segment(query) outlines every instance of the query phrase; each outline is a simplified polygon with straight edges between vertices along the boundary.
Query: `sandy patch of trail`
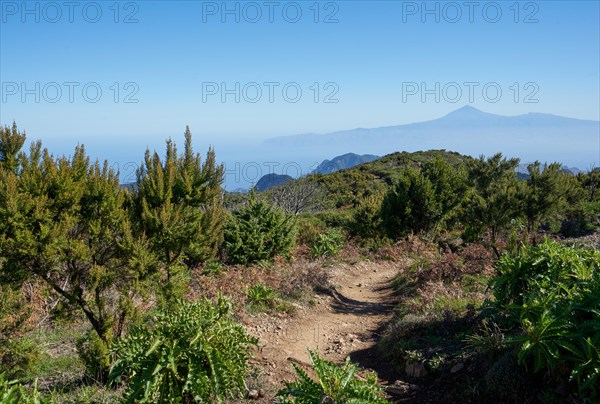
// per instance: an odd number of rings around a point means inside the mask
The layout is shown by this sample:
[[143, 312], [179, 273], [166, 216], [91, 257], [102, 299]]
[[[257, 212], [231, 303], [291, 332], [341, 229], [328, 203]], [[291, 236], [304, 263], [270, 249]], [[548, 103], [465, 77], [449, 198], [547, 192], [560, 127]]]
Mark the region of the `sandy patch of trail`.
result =
[[337, 264], [329, 269], [331, 283], [336, 288], [331, 295], [314, 295], [315, 305], [304, 307], [299, 307], [297, 315], [290, 317], [285, 315], [273, 316], [262, 314], [250, 319], [247, 328], [250, 334], [257, 336], [260, 340], [255, 362], [263, 369], [263, 377], [270, 383], [281, 386], [281, 381], [293, 379], [293, 371], [289, 359], [308, 362], [307, 348], [318, 349], [326, 359], [341, 363], [348, 357], [366, 367], [376, 369], [382, 379], [386, 380], [386, 365], [378, 360], [374, 347], [380, 337], [383, 326], [390, 320], [396, 301], [389, 283], [400, 270], [400, 264], [392, 262], [366, 262], [353, 264]]

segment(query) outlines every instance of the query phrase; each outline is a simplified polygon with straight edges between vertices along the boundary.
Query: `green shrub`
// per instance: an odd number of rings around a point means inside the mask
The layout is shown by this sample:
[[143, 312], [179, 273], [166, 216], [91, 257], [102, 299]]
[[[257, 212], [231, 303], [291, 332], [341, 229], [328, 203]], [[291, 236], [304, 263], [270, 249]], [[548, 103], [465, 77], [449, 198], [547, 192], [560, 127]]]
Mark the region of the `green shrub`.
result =
[[466, 172], [461, 168], [455, 168], [439, 159], [426, 162], [420, 171], [409, 167], [405, 168], [401, 173], [399, 180], [386, 194], [381, 205], [381, 216], [383, 227], [389, 237], [396, 239], [406, 236], [410, 233], [418, 233], [427, 236], [436, 236], [447, 223], [451, 223], [455, 220], [458, 208], [462, 201], [466, 188]]
[[360, 200], [353, 214], [351, 222], [349, 223], [348, 230], [352, 236], [368, 240], [381, 238], [382, 232], [382, 222], [380, 214], [383, 198], [383, 194], [378, 194], [376, 195], [371, 195]]
[[518, 181], [515, 170], [519, 163], [519, 159], [505, 159], [500, 152], [486, 159], [482, 156], [477, 160], [472, 160], [468, 165], [469, 175], [468, 173], [469, 182], [472, 187], [468, 193], [463, 204], [463, 215], [462, 219], [467, 229], [465, 238], [468, 242], [475, 241], [485, 233], [489, 231], [490, 245], [497, 257], [501, 257], [497, 243], [498, 239], [514, 221], [523, 215], [523, 184]]
[[250, 287], [246, 291], [248, 299], [248, 307], [251, 311], [258, 312], [281, 312], [294, 313], [294, 306], [293, 306], [281, 298], [281, 295], [270, 287], [259, 283], [258, 283]]
[[352, 219], [352, 213], [351, 209], [331, 209], [316, 213], [315, 216], [321, 220], [327, 227], [348, 229]]
[[315, 242], [311, 248], [311, 254], [315, 257], [331, 257], [337, 255], [343, 246], [345, 242], [345, 238], [339, 230], [335, 229], [331, 229], [331, 230], [324, 234], [320, 234]]
[[35, 381], [32, 392], [27, 391], [17, 380], [6, 380], [4, 373], [0, 373], [0, 403], [5, 404], [39, 404], [50, 403], [51, 401], [43, 398], [38, 390], [37, 384], [37, 380]]
[[101, 338], [107, 342], [106, 332], [112, 328], [114, 319], [125, 319], [129, 313], [122, 310], [141, 288], [151, 269], [143, 252], [143, 243], [133, 236], [125, 199], [129, 193], [119, 186], [118, 173], [109, 167], [108, 162], [91, 164], [83, 146], [77, 146], [72, 157], [55, 158], [38, 142], [32, 144], [28, 154], [20, 153], [17, 174], [0, 170], [0, 249], [4, 260], [0, 276], [3, 280], [7, 278], [17, 284], [27, 279], [37, 278], [62, 297], [71, 310], [78, 309], [85, 317]]
[[97, 382], [104, 383], [107, 379], [110, 368], [110, 354], [109, 349], [106, 343], [100, 339], [94, 331], [90, 330], [76, 340], [76, 346], [78, 355], [85, 367], [86, 376]]
[[560, 232], [563, 236], [572, 237], [591, 232], [597, 229], [600, 223], [600, 200], [590, 201], [581, 200], [570, 206], [566, 214], [566, 217], [561, 224]]
[[204, 403], [223, 402], [227, 397], [234, 398], [239, 397], [246, 387], [245, 377], [249, 369], [248, 360], [251, 354], [251, 345], [256, 345], [258, 341], [247, 334], [242, 326], [234, 321], [230, 303], [220, 296], [217, 302], [213, 303], [207, 300], [191, 303], [179, 301], [171, 310], [161, 313], [150, 328], [135, 328], [125, 337], [115, 342], [112, 347], [112, 352], [117, 358], [111, 367], [110, 380], [119, 381], [122, 376], [128, 376], [127, 390], [125, 394], [126, 401], [147, 403], [162, 402], [200, 402]]
[[285, 387], [276, 394], [281, 403], [308, 404], [323, 403], [342, 404], [346, 403], [379, 404], [384, 404], [389, 402], [382, 396], [383, 392], [377, 383], [377, 375], [372, 372], [367, 372], [364, 379], [356, 377], [359, 368], [347, 359], [343, 366], [338, 366], [334, 363], [321, 358], [318, 353], [308, 350], [310, 359], [313, 369], [318, 377], [318, 381], [312, 380], [305, 371], [293, 365], [298, 380], [292, 382], [286, 382]]
[[273, 304], [276, 299], [276, 295], [272, 288], [268, 286], [261, 284], [256, 284], [247, 289], [247, 295], [249, 300], [251, 304], [260, 305], [265, 305], [269, 306]]
[[389, 237], [396, 239], [407, 236], [410, 232], [419, 233], [427, 233], [432, 230], [435, 223], [435, 218], [438, 214], [435, 193], [432, 182], [414, 169], [406, 169], [398, 184], [387, 193], [382, 203], [381, 214], [384, 229]]
[[135, 233], [147, 236], [147, 245], [153, 254], [144, 256], [146, 262], [151, 257], [157, 260], [160, 277], [160, 292], [166, 303], [183, 295], [186, 291], [188, 270], [203, 262], [214, 260], [222, 243], [225, 218], [225, 211], [222, 205], [222, 188], [224, 166], [217, 164], [214, 149], [209, 149], [204, 160], [193, 150], [191, 131], [186, 127], [184, 152], [178, 155], [177, 147], [171, 140], [167, 140], [165, 158], [161, 159], [157, 152], [152, 153], [147, 149], [145, 154], [144, 163], [137, 173], [137, 192], [132, 192], [133, 218]]
[[294, 245], [296, 228], [295, 219], [280, 209], [276, 208], [265, 200], [258, 200], [252, 194], [248, 204], [233, 213], [227, 223], [225, 231], [225, 247], [228, 259], [233, 263], [246, 265], [263, 261], [272, 261], [276, 255], [288, 255]]
[[5, 372], [8, 377], [22, 377], [28, 374], [40, 364], [42, 357], [42, 353], [39, 346], [31, 339], [27, 337], [22, 336], [5, 341], [0, 350], [2, 362], [0, 366], [0, 371]]
[[570, 193], [571, 183], [576, 183], [573, 177], [564, 173], [562, 169], [562, 164], [558, 163], [547, 164], [541, 165], [538, 161], [528, 165], [528, 176], [525, 182], [524, 193], [524, 209], [523, 211], [526, 221], [527, 236], [534, 241], [540, 225], [547, 225], [553, 233], [559, 230], [561, 222], [568, 204], [567, 196]]
[[4, 169], [17, 174], [19, 168], [20, 160], [19, 152], [23, 145], [26, 139], [25, 133], [18, 130], [15, 122], [14, 121], [11, 129], [8, 126], [0, 127], [0, 170]]
[[20, 377], [27, 371], [38, 358], [39, 354], [39, 350], [35, 344], [29, 339], [23, 337], [25, 322], [29, 316], [29, 311], [20, 295], [9, 286], [0, 285], [0, 372], [5, 372], [8, 377]]
[[461, 237], [466, 243], [476, 243], [480, 241], [485, 231], [483, 227], [468, 225], [465, 227]]
[[313, 245], [316, 241], [319, 235], [325, 231], [326, 227], [325, 223], [317, 217], [313, 215], [304, 215], [298, 217], [297, 228], [298, 228], [297, 235], [297, 242], [300, 244], [304, 244], [309, 246]]
[[597, 168], [587, 173], [580, 172], [571, 182], [572, 186], [567, 195], [567, 205], [565, 219], [562, 223], [561, 230], [561, 234], [568, 236], [575, 236], [595, 230], [600, 227], [600, 169]]
[[522, 333], [514, 339], [521, 344], [518, 353], [519, 362], [532, 366], [534, 372], [567, 368], [570, 373], [570, 379], [576, 381], [581, 395], [585, 397], [598, 397], [600, 381], [600, 252], [590, 249], [570, 247], [546, 240], [538, 246], [525, 249], [517, 256], [504, 255], [497, 264], [498, 274], [491, 281], [498, 308], [507, 315], [513, 324], [519, 325]]
[[219, 262], [214, 261], [210, 261], [205, 264], [202, 271], [203, 275], [207, 275], [207, 276], [211, 275], [216, 276], [220, 275], [225, 269], [223, 265]]

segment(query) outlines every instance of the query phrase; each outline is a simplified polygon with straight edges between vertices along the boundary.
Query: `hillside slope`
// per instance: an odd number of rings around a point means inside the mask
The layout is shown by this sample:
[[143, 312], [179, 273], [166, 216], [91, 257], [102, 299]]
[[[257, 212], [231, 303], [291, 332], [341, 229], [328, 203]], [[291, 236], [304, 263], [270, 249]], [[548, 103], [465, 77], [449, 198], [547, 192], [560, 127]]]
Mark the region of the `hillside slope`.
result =
[[398, 152], [387, 155], [368, 163], [364, 163], [349, 169], [343, 170], [328, 174], [317, 174], [306, 177], [306, 180], [317, 183], [324, 190], [328, 197], [328, 202], [332, 203], [337, 208], [354, 204], [363, 197], [383, 191], [398, 179], [402, 169], [406, 167], [418, 168], [423, 164], [434, 159], [440, 159], [454, 166], [460, 166], [473, 158], [445, 150], [430, 150], [410, 153], [406, 152]]

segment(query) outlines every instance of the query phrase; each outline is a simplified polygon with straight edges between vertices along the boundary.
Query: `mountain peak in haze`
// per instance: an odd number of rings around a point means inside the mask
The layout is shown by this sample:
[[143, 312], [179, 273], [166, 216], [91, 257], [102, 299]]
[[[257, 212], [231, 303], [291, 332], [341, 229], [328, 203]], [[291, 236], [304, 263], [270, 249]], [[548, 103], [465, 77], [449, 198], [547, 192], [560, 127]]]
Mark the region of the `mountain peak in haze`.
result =
[[500, 119], [503, 116], [485, 112], [478, 109], [469, 105], [466, 105], [458, 109], [457, 109], [434, 121], [453, 122], [458, 122], [463, 123], [468, 122], [472, 124], [474, 123]]
[[476, 108], [469, 105], [466, 105], [464, 106], [453, 111], [452, 111], [446, 115], [446, 117], [451, 116], [475, 116], [483, 114], [488, 114]]
[[320, 135], [300, 135], [267, 139], [263, 145], [275, 149], [280, 155], [283, 150], [293, 150], [294, 155], [314, 155], [316, 149], [322, 154], [336, 155], [350, 148], [365, 153], [381, 155], [397, 150], [410, 151], [437, 149], [451, 150], [472, 156], [489, 155], [500, 152], [508, 156], [517, 156], [526, 162], [538, 160], [544, 162], [558, 161], [570, 166], [581, 166], [598, 165], [598, 157], [600, 122], [566, 117], [545, 113], [528, 113], [510, 116], [488, 113], [468, 105], [457, 109], [437, 119], [400, 125], [372, 128], [344, 130]]

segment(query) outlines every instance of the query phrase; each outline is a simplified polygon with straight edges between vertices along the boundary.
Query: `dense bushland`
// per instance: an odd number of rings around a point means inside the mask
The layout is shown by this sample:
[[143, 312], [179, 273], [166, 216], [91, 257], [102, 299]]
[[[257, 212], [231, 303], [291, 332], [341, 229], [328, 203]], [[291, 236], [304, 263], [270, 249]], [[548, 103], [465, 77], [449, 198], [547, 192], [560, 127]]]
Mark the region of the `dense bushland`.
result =
[[409, 380], [422, 380], [425, 385], [443, 385], [439, 391], [423, 393], [421, 398], [434, 401], [495, 402], [552, 402], [567, 401], [596, 402], [600, 391], [600, 350], [598, 346], [600, 334], [600, 306], [598, 284], [600, 269], [600, 254], [597, 249], [564, 245], [553, 241], [545, 240], [537, 245], [524, 247], [518, 252], [505, 254], [497, 261], [479, 245], [466, 245], [457, 252], [438, 253], [431, 245], [412, 257], [413, 263], [398, 274], [393, 284], [400, 298], [395, 314], [379, 344], [383, 355]]
[[251, 355], [251, 346], [256, 345], [257, 340], [249, 336], [241, 325], [235, 322], [232, 316], [231, 305], [226, 299], [219, 297], [215, 303], [206, 300], [193, 303], [179, 302], [169, 309], [158, 314], [156, 319], [146, 327], [135, 328], [126, 336], [113, 344], [112, 351], [116, 358], [111, 369], [110, 376], [111, 380], [119, 381], [123, 377], [127, 378], [126, 402], [156, 403], [171, 402], [197, 402], [208, 403], [221, 402], [228, 398], [238, 398], [244, 394], [246, 385], [245, 377], [249, 370], [248, 359]]
[[527, 248], [517, 256], [505, 255], [497, 263], [497, 274], [491, 281], [497, 310], [507, 318], [501, 318], [507, 328], [517, 326], [521, 331], [512, 338], [518, 346], [518, 360], [531, 371], [544, 373], [558, 382], [566, 380], [576, 383], [582, 397], [597, 398], [600, 393], [600, 251], [566, 246], [554, 242], [546, 241], [538, 246]]
[[26, 328], [25, 323], [29, 316], [29, 311], [25, 299], [8, 285], [0, 285], [0, 373], [4, 372], [7, 377], [20, 377], [29, 368], [30, 364], [38, 355], [38, 351], [31, 341], [22, 337]]
[[137, 172], [137, 191], [130, 196], [133, 205], [132, 214], [134, 226], [137, 232], [142, 235], [147, 245], [148, 254], [143, 257], [146, 262], [158, 267], [159, 279], [162, 285], [163, 295], [167, 300], [181, 296], [185, 290], [188, 269], [200, 263], [214, 259], [222, 242], [225, 212], [221, 204], [221, 184], [223, 180], [223, 166], [216, 164], [214, 150], [210, 149], [203, 164], [199, 155], [193, 153], [191, 131], [186, 127], [184, 153], [179, 157], [175, 144], [169, 139], [166, 146], [166, 154], [163, 161], [156, 151], [152, 154], [147, 149], [143, 165]]
[[320, 174], [308, 176], [309, 181], [318, 184], [325, 196], [323, 209], [354, 206], [362, 199], [386, 191], [389, 186], [397, 182], [402, 175], [402, 170], [406, 168], [413, 168], [417, 169], [430, 160], [440, 159], [454, 168], [464, 164], [472, 158], [457, 153], [440, 150], [431, 151], [410, 153], [406, 152], [393, 153], [369, 163], [365, 163], [349, 169], [339, 171], [329, 174]]
[[138, 255], [139, 241], [131, 230], [124, 205], [125, 195], [119, 186], [117, 175], [105, 164], [101, 167], [99, 163], [90, 164], [83, 147], [78, 147], [70, 160], [65, 157], [55, 159], [38, 143], [32, 145], [28, 156], [21, 152], [18, 159], [20, 164], [16, 171], [1, 170], [0, 193], [1, 200], [0, 215], [2, 219], [0, 244], [4, 257], [3, 274], [12, 284], [18, 284], [31, 277], [39, 277], [64, 299], [67, 304], [82, 311], [103, 344], [107, 347], [113, 335], [120, 335], [125, 320], [131, 309], [131, 305], [147, 272], [146, 267], [129, 265]]
[[287, 214], [281, 209], [277, 208], [264, 199], [257, 199], [253, 192], [246, 205], [234, 211], [227, 222], [225, 233], [225, 241], [224, 245], [228, 260], [232, 263], [245, 265], [265, 261], [272, 261], [277, 255], [289, 255], [294, 244], [296, 233], [296, 221], [291, 215]]
[[[185, 293], [189, 269], [200, 262], [214, 259], [221, 246], [225, 213], [220, 203], [223, 168], [216, 165], [214, 151], [210, 150], [202, 165], [199, 155], [193, 153], [190, 130], [186, 129], [184, 155], [178, 156], [174, 143], [169, 140], [164, 161], [155, 153], [146, 152], [145, 164], [139, 171], [136, 185], [131, 191], [120, 186], [117, 174], [107, 164], [91, 163], [83, 146], [78, 146], [71, 157], [54, 157], [38, 142], [32, 143], [28, 153], [20, 151], [26, 136], [14, 126], [0, 130], [0, 257], [3, 308], [11, 312], [3, 315], [2, 340], [13, 341], [23, 320], [13, 294], [29, 279], [40, 279], [62, 298], [62, 303], [69, 309], [80, 310], [93, 330], [77, 342], [81, 357], [93, 379], [104, 380], [108, 373], [110, 345], [126, 332], [132, 320], [139, 317], [140, 307], [155, 299], [160, 302], [172, 301]], [[9, 353], [0, 352], [3, 369], [18, 369], [17, 364], [27, 360], [26, 352], [15, 358], [17, 350], [11, 341]]]
[[[560, 164], [543, 165], [538, 162], [527, 165], [527, 175], [517, 176], [518, 159], [508, 159], [499, 154], [486, 158], [457, 160], [453, 154], [428, 152], [414, 155], [419, 161], [407, 160], [404, 165], [398, 164], [398, 154], [331, 175], [329, 189], [329, 201], [338, 198], [341, 209], [323, 211], [317, 215], [326, 218], [327, 223], [345, 227], [349, 234], [365, 245], [380, 246], [388, 239], [396, 241], [414, 234], [429, 240], [436, 240], [445, 232], [459, 231], [465, 241], [485, 243], [499, 257], [508, 239], [516, 234], [517, 239], [513, 243], [528, 241], [535, 244], [541, 231], [568, 236], [592, 231], [598, 227], [600, 215], [599, 170], [573, 175], [562, 169]], [[325, 184], [324, 177], [310, 176], [311, 181]], [[394, 162], [392, 170], [384, 162]]]
[[399, 181], [388, 192], [382, 202], [381, 213], [384, 228], [389, 236], [395, 239], [406, 236], [411, 232], [420, 233], [427, 236], [436, 235], [446, 223], [452, 223], [456, 215], [456, 211], [462, 200], [467, 187], [465, 182], [466, 178], [466, 172], [462, 167], [454, 168], [439, 158], [425, 163], [419, 171], [408, 167], [402, 171]]
[[[211, 148], [203, 159], [193, 150], [191, 131], [186, 127], [183, 153], [168, 139], [164, 156], [147, 150], [133, 186], [124, 188], [108, 163], [92, 162], [81, 145], [69, 157], [55, 157], [37, 141], [23, 152], [26, 136], [15, 126], [0, 128], [0, 374], [0, 391], [18, 400], [37, 400], [41, 394], [6, 380], [23, 377], [30, 385], [39, 348], [27, 336], [32, 305], [23, 290], [35, 284], [39, 295], [50, 296], [56, 303], [44, 321], [66, 329], [74, 320], [88, 323], [71, 336], [88, 379], [105, 389], [109, 375], [114, 387], [124, 389], [125, 400], [149, 402], [178, 400], [208, 402], [239, 398], [245, 393], [250, 349], [255, 342], [236, 321], [236, 315], [294, 311], [288, 301], [324, 289], [328, 263], [345, 259], [348, 250], [391, 261], [399, 253], [404, 270], [392, 283], [401, 302], [381, 344], [389, 361], [410, 377], [439, 376], [466, 364], [477, 381], [458, 379], [452, 398], [502, 397], [502, 384], [516, 374], [527, 382], [551, 381], [565, 384], [579, 398], [598, 398], [599, 304], [598, 252], [541, 241], [545, 235], [575, 235], [596, 230], [600, 222], [600, 169], [572, 176], [558, 164], [531, 163], [527, 175], [517, 175], [518, 159], [508, 159], [499, 154], [475, 159], [444, 151], [391, 154], [373, 162], [327, 175], [311, 175], [261, 194], [225, 195], [222, 189], [223, 169]], [[291, 402], [384, 402], [374, 374], [357, 377], [359, 369], [349, 362], [340, 367], [310, 353], [317, 382], [296, 367], [298, 379], [279, 392], [281, 400]]]

